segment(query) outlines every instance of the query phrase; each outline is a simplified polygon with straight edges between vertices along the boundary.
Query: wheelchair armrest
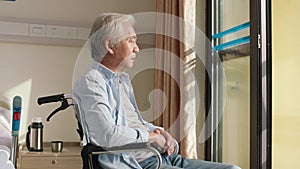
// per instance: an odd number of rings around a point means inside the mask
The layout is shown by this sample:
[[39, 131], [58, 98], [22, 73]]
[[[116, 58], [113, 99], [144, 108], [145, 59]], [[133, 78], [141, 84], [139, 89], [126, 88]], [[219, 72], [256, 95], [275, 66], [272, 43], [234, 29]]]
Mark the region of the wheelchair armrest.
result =
[[81, 154], [82, 158], [86, 158], [88, 157], [92, 159], [93, 160], [91, 160], [94, 166], [97, 160], [94, 155], [104, 154], [113, 153], [117, 153], [130, 152], [144, 150], [149, 150], [154, 153], [154, 154], [157, 158], [158, 162], [157, 164], [157, 168], [160, 168], [162, 161], [159, 151], [149, 143], [148, 142], [145, 142], [141, 143], [133, 143], [121, 146], [106, 148], [94, 145], [89, 143], [85, 146], [83, 148], [81, 152]]
[[150, 147], [150, 143], [146, 142], [142, 142], [144, 143], [134, 143], [128, 144], [121, 146], [107, 148], [103, 148], [107, 151], [111, 151], [109, 152], [116, 151], [127, 151], [127, 150], [129, 151], [143, 149], [148, 149]]
[[151, 146], [150, 143], [146, 142], [142, 143], [133, 143], [121, 146], [112, 147], [108, 148], [99, 146], [92, 144], [89, 143], [85, 146], [83, 148], [87, 154], [100, 154], [108, 152], [117, 151], [137, 150], [140, 149], [147, 149]]

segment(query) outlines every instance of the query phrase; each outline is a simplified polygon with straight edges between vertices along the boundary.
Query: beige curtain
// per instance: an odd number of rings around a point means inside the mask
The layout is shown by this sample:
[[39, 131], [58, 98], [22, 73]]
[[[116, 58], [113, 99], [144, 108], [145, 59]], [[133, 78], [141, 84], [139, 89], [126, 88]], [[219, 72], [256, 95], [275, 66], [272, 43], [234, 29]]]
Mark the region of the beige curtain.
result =
[[156, 57], [155, 88], [163, 91], [164, 96], [160, 95], [155, 95], [155, 110], [154, 114], [157, 118], [154, 123], [163, 127], [168, 130], [175, 139], [180, 142], [180, 154], [188, 158], [197, 158], [196, 135], [196, 114], [195, 83], [193, 77], [193, 71], [195, 62], [195, 54], [191, 51], [191, 47], [186, 44], [193, 44], [195, 39], [193, 30], [189, 30], [190, 27], [186, 26], [186, 23], [191, 24], [195, 26], [195, 6], [196, 0], [157, 0], [157, 16]]

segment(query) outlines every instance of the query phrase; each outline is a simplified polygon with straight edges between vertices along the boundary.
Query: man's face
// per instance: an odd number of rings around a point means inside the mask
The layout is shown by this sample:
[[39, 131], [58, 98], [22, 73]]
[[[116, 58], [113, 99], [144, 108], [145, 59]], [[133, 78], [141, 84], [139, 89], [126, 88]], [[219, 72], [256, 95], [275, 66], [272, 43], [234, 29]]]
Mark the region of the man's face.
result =
[[124, 23], [124, 26], [123, 37], [121, 41], [113, 47], [114, 54], [115, 58], [119, 63], [118, 69], [122, 71], [132, 67], [136, 56], [136, 54], [139, 50], [138, 46], [136, 42], [137, 41], [137, 37], [135, 32], [131, 24], [129, 23]]

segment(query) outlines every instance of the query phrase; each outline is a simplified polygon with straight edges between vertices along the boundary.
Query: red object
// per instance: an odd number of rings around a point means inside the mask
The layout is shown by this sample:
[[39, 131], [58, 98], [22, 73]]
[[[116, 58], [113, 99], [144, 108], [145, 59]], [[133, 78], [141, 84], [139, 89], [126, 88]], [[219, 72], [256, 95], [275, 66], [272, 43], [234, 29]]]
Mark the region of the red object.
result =
[[16, 120], [20, 120], [20, 117], [21, 113], [19, 112], [14, 112], [13, 119]]

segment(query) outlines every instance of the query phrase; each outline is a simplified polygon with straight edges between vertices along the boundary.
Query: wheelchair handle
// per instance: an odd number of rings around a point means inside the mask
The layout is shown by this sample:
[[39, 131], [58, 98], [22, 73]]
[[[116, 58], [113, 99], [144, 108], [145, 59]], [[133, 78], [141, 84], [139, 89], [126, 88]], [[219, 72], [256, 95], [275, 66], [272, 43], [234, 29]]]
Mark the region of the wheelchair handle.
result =
[[54, 95], [42, 97], [38, 98], [37, 103], [40, 105], [47, 103], [56, 102], [60, 101], [61, 102], [61, 106], [56, 109], [48, 116], [46, 120], [49, 121], [50, 121], [50, 118], [60, 111], [64, 110], [73, 104], [69, 104], [67, 100], [68, 99], [72, 99], [72, 95], [70, 94], [56, 94], [58, 95]]
[[37, 103], [40, 105], [47, 103], [56, 102], [60, 101], [65, 98], [64, 97], [65, 94], [57, 94], [59, 95], [54, 95], [43, 97], [38, 98]]

